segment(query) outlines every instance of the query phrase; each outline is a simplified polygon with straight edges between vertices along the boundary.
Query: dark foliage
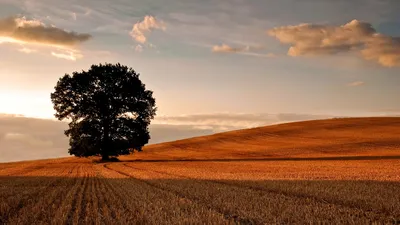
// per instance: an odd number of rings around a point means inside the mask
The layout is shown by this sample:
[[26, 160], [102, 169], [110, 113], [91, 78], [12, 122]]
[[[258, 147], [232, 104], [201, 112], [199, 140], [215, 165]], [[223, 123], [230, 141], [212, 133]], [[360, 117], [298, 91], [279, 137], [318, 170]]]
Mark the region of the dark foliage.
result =
[[81, 157], [100, 155], [106, 160], [111, 156], [117, 156], [132, 153], [135, 149], [141, 151], [142, 147], [146, 144], [150, 138], [148, 127], [156, 112], [155, 101], [150, 90], [146, 90], [145, 86], [141, 81], [138, 74], [131, 68], [117, 64], [100, 64], [98, 65], [92, 65], [88, 71], [76, 72], [71, 75], [67, 74], [60, 78], [55, 88], [55, 92], [51, 94], [51, 99], [56, 111], [55, 117], [60, 120], [66, 119], [70, 120], [69, 129], [64, 132], [70, 139], [70, 145], [69, 154]]

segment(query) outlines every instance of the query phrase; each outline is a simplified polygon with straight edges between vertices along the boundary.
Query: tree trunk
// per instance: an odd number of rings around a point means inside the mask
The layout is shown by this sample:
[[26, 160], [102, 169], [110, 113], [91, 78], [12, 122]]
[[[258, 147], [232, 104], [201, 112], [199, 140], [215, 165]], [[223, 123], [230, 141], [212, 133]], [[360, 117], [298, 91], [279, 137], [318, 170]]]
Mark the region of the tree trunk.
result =
[[103, 137], [102, 150], [101, 154], [102, 156], [102, 160], [109, 160], [109, 128], [110, 124], [105, 120], [103, 124], [104, 124]]
[[107, 154], [102, 154], [102, 161], [109, 161], [110, 158], [109, 157]]

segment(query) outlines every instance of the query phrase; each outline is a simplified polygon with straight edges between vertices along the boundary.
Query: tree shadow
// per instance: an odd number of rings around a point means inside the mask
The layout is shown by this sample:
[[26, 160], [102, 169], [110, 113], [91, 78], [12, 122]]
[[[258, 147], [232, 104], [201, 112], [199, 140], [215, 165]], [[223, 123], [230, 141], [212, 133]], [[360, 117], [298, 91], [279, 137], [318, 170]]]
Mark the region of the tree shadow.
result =
[[95, 163], [109, 163], [116, 162], [120, 162], [122, 161], [118, 158], [116, 157], [112, 157], [106, 160], [101, 158], [97, 159], [92, 159], [92, 162]]

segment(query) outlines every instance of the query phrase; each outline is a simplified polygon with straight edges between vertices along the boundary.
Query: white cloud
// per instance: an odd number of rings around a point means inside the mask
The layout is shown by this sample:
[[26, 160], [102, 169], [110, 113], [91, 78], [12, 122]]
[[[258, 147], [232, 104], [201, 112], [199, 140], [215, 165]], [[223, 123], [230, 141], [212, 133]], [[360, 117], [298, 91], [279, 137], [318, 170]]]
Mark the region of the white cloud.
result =
[[365, 82], [361, 81], [356, 81], [354, 82], [348, 83], [347, 86], [353, 87], [365, 85]]
[[135, 47], [135, 51], [139, 53], [143, 52], [143, 46], [139, 44]]
[[244, 55], [249, 56], [260, 57], [269, 58], [276, 57], [276, 55], [272, 53], [264, 53], [254, 52], [254, 49], [261, 49], [258, 47], [259, 48], [254, 48], [249, 46], [237, 47], [232, 47], [226, 44], [223, 44], [219, 45], [214, 45], [212, 48], [212, 52], [217, 53], [232, 53]]
[[84, 16], [90, 16], [92, 12], [92, 10], [88, 8], [87, 8], [84, 13]]
[[27, 160], [45, 158], [61, 157], [68, 156], [68, 140], [64, 135], [62, 131], [68, 127], [66, 123], [49, 120], [36, 119], [17, 116], [0, 114], [0, 162], [14, 161], [19, 160]]
[[64, 50], [66, 51], [58, 52], [51, 52], [51, 55], [58, 58], [73, 61], [77, 61], [75, 60], [80, 59], [84, 56], [79, 53], [81, 52], [69, 50]]
[[74, 12], [72, 12], [71, 15], [73, 20], [76, 21], [77, 19], [77, 14]]
[[143, 44], [147, 42], [147, 39], [146, 34], [149, 33], [154, 30], [161, 30], [165, 31], [166, 27], [165, 23], [161, 20], [159, 20], [152, 16], [148, 15], [144, 17], [144, 20], [133, 25], [133, 27], [130, 33], [131, 37], [135, 39], [138, 42]]
[[269, 53], [263, 54], [263, 53], [247, 52], [243, 52], [239, 54], [241, 54], [244, 55], [257, 57], [268, 58], [273, 58], [277, 57], [277, 55], [273, 53]]
[[6, 133], [3, 138], [8, 141], [18, 142], [22, 142], [30, 146], [35, 147], [52, 147], [53, 145], [52, 141], [48, 140], [42, 140], [35, 137], [27, 134], [15, 133]]
[[330, 118], [333, 116], [321, 115], [291, 114], [284, 113], [278, 114], [249, 114], [227, 113], [217, 113], [213, 114], [196, 114], [192, 115], [170, 116], [156, 116], [154, 123], [157, 124], [184, 125], [188, 125], [198, 127], [212, 127], [214, 131], [232, 130], [239, 129], [263, 126], [280, 123], [286, 122], [306, 120], [315, 119], [321, 119]]
[[1, 37], [0, 35], [0, 44], [8, 43], [21, 44], [26, 44], [25, 42], [21, 41], [8, 37]]
[[36, 52], [38, 50], [27, 48], [28, 47], [24, 47], [18, 50], [18, 51], [28, 54]]
[[223, 45], [217, 45], [213, 46], [212, 51], [218, 53], [233, 53], [244, 52], [249, 51], [249, 46], [241, 47], [232, 47], [226, 44], [221, 44]]
[[400, 37], [395, 37], [387, 36], [377, 33], [370, 23], [362, 22], [354, 20], [346, 24], [338, 26], [307, 24], [301, 24], [293, 26], [286, 26], [274, 28], [268, 31], [268, 34], [277, 38], [280, 42], [291, 45], [288, 51], [288, 55], [292, 56], [317, 55], [327, 55], [352, 52], [361, 54], [364, 59], [376, 61], [382, 65], [388, 67], [400, 66]]

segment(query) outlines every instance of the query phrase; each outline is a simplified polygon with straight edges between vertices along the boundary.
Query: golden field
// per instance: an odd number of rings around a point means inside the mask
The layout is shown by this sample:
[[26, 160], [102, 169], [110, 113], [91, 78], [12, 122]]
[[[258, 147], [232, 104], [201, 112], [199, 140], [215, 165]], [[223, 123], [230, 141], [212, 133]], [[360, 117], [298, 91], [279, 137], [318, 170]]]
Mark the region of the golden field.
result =
[[0, 164], [0, 224], [196, 224], [299, 224], [322, 223], [341, 224], [400, 223], [400, 118], [357, 118], [353, 119], [336, 119], [291, 123], [231, 132], [148, 146], [141, 153], [120, 157], [121, 162], [101, 163], [95, 158], [67, 158]]

